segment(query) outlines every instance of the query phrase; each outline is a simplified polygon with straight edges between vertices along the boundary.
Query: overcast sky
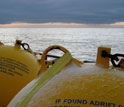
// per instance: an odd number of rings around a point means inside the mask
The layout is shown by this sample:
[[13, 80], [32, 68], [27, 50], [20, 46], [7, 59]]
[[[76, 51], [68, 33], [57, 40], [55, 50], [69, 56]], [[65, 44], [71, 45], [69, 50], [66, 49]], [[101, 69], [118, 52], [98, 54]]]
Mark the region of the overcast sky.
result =
[[68, 22], [90, 24], [106, 24], [118, 22], [124, 22], [124, 0], [0, 0], [0, 24], [6, 24], [16, 22], [38, 23], [55, 22]]

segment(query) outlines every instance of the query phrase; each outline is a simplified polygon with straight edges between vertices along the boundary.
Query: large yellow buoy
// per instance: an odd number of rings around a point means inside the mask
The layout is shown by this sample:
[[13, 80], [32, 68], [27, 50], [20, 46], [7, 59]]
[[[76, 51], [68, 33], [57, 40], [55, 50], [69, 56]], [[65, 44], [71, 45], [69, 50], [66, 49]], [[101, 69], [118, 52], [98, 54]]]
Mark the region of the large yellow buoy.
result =
[[91, 107], [95, 106], [102, 107], [123, 107], [124, 105], [124, 77], [120, 75], [124, 75], [124, 73], [119, 74], [119, 75], [114, 72], [105, 71], [101, 69], [101, 71], [97, 71], [97, 69], [94, 69], [94, 71], [92, 70], [88, 71], [90, 72], [78, 71], [74, 71], [68, 73], [64, 73], [58, 76], [57, 76], [48, 83], [40, 90], [34, 95], [32, 99], [27, 105], [29, 107], [31, 107], [29, 106], [35, 107], [35, 105], [41, 105], [44, 107], [61, 107], [59, 106], [65, 107], [63, 106], [72, 107]]
[[[83, 64], [80, 68], [75, 64], [77, 63], [74, 64], [72, 59], [73, 59], [68, 52], [62, 57], [49, 69], [44, 73], [36, 83], [31, 83], [22, 90], [17, 95], [8, 106], [9, 107], [15, 106], [18, 107], [70, 107], [124, 107], [124, 72], [119, 70], [119, 69], [114, 68], [114, 69], [109, 67], [106, 62], [110, 60], [107, 57], [102, 63], [102, 58], [99, 59], [100, 56], [99, 56], [101, 48], [99, 48], [99, 50], [97, 60], [97, 65], [95, 64]], [[61, 67], [61, 71], [63, 67], [67, 69], [62, 70], [64, 71], [58, 73], [58, 71]], [[108, 52], [110, 52], [110, 48], [104, 48], [104, 50], [108, 50]], [[72, 63], [69, 62], [71, 61]], [[67, 65], [69, 66], [64, 66]], [[55, 74], [57, 75], [52, 75]], [[32, 87], [31, 89], [29, 88]]]
[[26, 51], [21, 49], [19, 44], [17, 42], [22, 42], [20, 41], [16, 41], [16, 42], [15, 46], [6, 46], [4, 45], [0, 46], [0, 107], [5, 107], [17, 93], [18, 92], [28, 83], [36, 77], [39, 71], [40, 67], [40, 65], [37, 60], [35, 56], [32, 54]]
[[[34, 92], [35, 90], [31, 92], [30, 89], [26, 92], [29, 93], [30, 93], [28, 96], [28, 93], [25, 99], [25, 95], [26, 95], [23, 90], [20, 94], [21, 95], [23, 95], [22, 99], [18, 99], [19, 95], [11, 104], [16, 104], [16, 107], [24, 107], [22, 106], [31, 107], [97, 107], [124, 107], [124, 72], [111, 70], [105, 69], [103, 69], [94, 65], [85, 65], [84, 63], [83, 68], [80, 68], [80, 69], [74, 65], [71, 65], [70, 68], [60, 73], [47, 82], [47, 83], [34, 93]], [[32, 94], [33, 92], [33, 95], [30, 95]], [[17, 103], [14, 102], [18, 101], [17, 102]], [[8, 106], [11, 107], [11, 106], [12, 105]], [[39, 87], [41, 86], [36, 86]], [[27, 88], [29, 87], [24, 87]], [[23, 102], [20, 101], [22, 101], [23, 99]]]

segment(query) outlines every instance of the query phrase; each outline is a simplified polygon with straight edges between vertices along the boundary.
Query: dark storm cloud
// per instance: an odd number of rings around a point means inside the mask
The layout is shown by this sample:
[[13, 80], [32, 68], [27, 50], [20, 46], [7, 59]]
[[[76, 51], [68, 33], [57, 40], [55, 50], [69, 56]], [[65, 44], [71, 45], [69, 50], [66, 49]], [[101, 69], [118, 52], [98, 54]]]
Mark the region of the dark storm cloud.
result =
[[124, 21], [124, 0], [0, 0], [0, 23], [2, 24], [14, 22], [25, 22], [34, 23], [53, 22], [67, 22], [86, 23], [97, 23], [95, 24], [102, 23], [112, 23], [117, 22]]

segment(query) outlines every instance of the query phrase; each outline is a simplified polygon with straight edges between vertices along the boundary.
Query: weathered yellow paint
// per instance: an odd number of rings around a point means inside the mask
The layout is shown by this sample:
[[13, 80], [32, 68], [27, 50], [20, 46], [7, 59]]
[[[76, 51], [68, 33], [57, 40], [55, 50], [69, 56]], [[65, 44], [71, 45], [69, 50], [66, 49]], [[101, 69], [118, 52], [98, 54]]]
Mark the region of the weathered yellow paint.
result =
[[[26, 92], [30, 95], [24, 94], [24, 98], [25, 96], [28, 97], [24, 99], [16, 100], [21, 102], [19, 105], [17, 101], [17, 103], [16, 107], [24, 107], [22, 106], [31, 107], [54, 107], [58, 106], [57, 107], [63, 106], [62, 107], [66, 106], [69, 107], [73, 106], [72, 107], [96, 107], [94, 106], [103, 107], [119, 107], [119, 105], [122, 105], [122, 107], [124, 106], [124, 73], [120, 71], [113, 71], [113, 69], [107, 69], [101, 68], [95, 65], [96, 64], [92, 65], [88, 64], [87, 65], [83, 64], [83, 67], [76, 70], [76, 68], [74, 71], [73, 66], [71, 69], [72, 71], [67, 70], [63, 72], [62, 72], [54, 77], [45, 84], [36, 92], [32, 90], [32, 91], [34, 95], [33, 96], [29, 94], [30, 91]], [[42, 85], [39, 84], [33, 85], [37, 87], [35, 87], [36, 89]], [[87, 69], [89, 68], [93, 68], [91, 70]], [[76, 101], [74, 104], [73, 101]], [[84, 71], [87, 70], [89, 71]], [[33, 88], [30, 89], [33, 89], [34, 87]], [[27, 100], [28, 98], [28, 102]], [[84, 100], [84, 104], [83, 102]]]

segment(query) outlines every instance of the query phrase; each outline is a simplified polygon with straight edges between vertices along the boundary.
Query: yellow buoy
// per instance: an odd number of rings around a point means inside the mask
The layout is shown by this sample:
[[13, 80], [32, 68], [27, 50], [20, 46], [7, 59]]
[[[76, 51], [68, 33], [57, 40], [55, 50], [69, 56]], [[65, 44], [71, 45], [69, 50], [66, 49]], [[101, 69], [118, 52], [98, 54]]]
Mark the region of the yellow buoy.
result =
[[39, 106], [48, 107], [61, 107], [59, 106], [65, 107], [63, 106], [72, 107], [91, 107], [95, 106], [102, 107], [123, 107], [124, 105], [124, 77], [120, 75], [124, 74], [124, 73], [117, 74], [114, 72], [104, 71], [101, 69], [103, 71], [92, 71], [92, 70], [87, 73], [88, 72], [83, 73], [83, 71], [74, 71], [77, 73], [71, 72], [67, 73], [63, 73], [57, 76], [50, 81], [34, 95], [32, 99], [28, 102], [27, 107], [36, 107], [34, 106], [41, 107]]
[[[106, 59], [102, 62], [102, 58], [98, 55], [97, 60], [97, 66], [94, 62], [94, 64], [83, 64], [80, 68], [74, 64], [72, 59], [73, 59], [70, 53], [68, 51], [64, 56], [57, 60], [57, 62], [49, 69], [44, 73], [36, 83], [32, 83], [27, 86], [21, 91], [17, 95], [8, 106], [9, 107], [13, 106], [20, 107], [25, 107], [23, 106], [30, 107], [97, 107], [124, 107], [124, 72], [117, 69], [109, 68], [108, 63], [106, 65], [106, 62], [110, 60], [108, 58]], [[101, 47], [100, 50], [108, 50], [109, 53], [111, 49]], [[59, 70], [62, 70], [64, 71], [58, 73]], [[64, 68], [62, 67], [67, 68], [63, 70], [63, 69]], [[97, 53], [100, 54], [100, 51]], [[68, 69], [67, 67], [66, 65], [68, 65]], [[32, 87], [31, 89], [29, 88]]]
[[[43, 86], [38, 85], [37, 87], [41, 87], [40, 89], [35, 92], [34, 92], [35, 90], [31, 92], [30, 89], [26, 92], [30, 94], [26, 94], [24, 92], [25, 92], [23, 89], [21, 93], [18, 94], [23, 95], [22, 99], [17, 99], [20, 97], [15, 97], [15, 101], [11, 102], [12, 105], [14, 104], [18, 105], [15, 107], [24, 107], [22, 106], [31, 107], [96, 107], [94, 106], [101, 107], [123, 107], [124, 105], [124, 72], [111, 70], [101, 68], [94, 65], [85, 65], [84, 63], [83, 68], [79, 68], [74, 65], [71, 65], [70, 68], [60, 73], [54, 77], [50, 80]], [[26, 90], [29, 87], [25, 87]], [[25, 96], [25, 94], [26, 95], [26, 99]]]
[[26, 51], [21, 49], [19, 44], [17, 42], [22, 42], [17, 40], [15, 46], [6, 46], [4, 45], [0, 46], [0, 86], [0, 107], [5, 107], [18, 92], [28, 83], [36, 77], [39, 71], [40, 67], [40, 65], [37, 60], [35, 56], [32, 54]]

